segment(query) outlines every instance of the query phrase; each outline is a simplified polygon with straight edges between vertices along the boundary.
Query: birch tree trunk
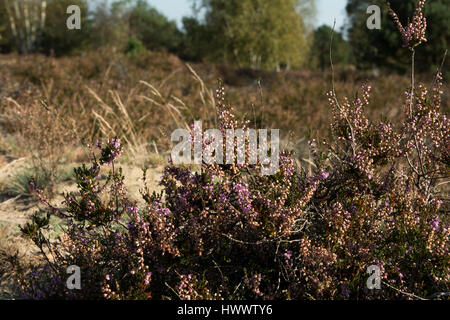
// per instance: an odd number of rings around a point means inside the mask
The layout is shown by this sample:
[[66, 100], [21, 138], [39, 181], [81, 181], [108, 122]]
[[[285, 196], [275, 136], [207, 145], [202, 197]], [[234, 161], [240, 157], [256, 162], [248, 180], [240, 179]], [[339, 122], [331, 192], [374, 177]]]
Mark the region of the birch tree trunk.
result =
[[15, 39], [16, 47], [19, 53], [24, 54], [35, 52], [37, 51], [40, 37], [45, 26], [47, 4], [47, 0], [4, 0], [4, 5], [8, 16], [12, 36]]

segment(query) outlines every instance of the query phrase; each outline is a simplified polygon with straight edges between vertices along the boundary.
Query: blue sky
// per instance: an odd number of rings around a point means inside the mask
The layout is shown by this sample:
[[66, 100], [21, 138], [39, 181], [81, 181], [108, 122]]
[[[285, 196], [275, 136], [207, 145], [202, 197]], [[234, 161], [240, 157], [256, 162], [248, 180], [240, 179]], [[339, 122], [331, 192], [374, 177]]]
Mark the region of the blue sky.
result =
[[345, 7], [348, 0], [318, 0], [317, 5], [317, 20], [316, 25], [318, 26], [324, 24], [328, 25], [333, 26], [334, 20], [336, 17], [336, 29], [339, 30], [344, 23], [346, 18]]
[[[345, 10], [346, 0], [317, 0], [317, 11], [316, 26], [326, 24], [332, 26], [335, 18], [336, 18], [336, 29], [339, 29], [343, 24], [345, 20]], [[191, 0], [149, 0], [149, 3], [163, 13], [172, 20], [175, 20], [180, 23], [183, 16], [190, 15], [192, 2]]]

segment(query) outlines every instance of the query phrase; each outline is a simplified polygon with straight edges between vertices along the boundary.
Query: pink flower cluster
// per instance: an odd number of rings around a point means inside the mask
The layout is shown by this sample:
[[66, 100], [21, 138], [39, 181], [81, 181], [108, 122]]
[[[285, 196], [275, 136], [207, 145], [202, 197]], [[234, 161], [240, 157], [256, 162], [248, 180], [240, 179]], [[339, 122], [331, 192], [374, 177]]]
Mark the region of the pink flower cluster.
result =
[[424, 17], [423, 10], [426, 0], [419, 0], [418, 4], [411, 22], [410, 22], [404, 27], [396, 13], [392, 9], [389, 4], [389, 13], [393, 19], [396, 24], [399, 31], [402, 37], [404, 47], [408, 47], [412, 49], [422, 43], [427, 41], [425, 34], [427, 26], [426, 18]]

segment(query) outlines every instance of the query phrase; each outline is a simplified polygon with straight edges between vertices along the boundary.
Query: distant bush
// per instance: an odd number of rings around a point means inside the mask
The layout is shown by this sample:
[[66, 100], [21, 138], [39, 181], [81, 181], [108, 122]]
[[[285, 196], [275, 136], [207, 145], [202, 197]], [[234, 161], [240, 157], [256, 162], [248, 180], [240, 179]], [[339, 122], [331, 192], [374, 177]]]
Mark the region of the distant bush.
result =
[[142, 42], [135, 38], [130, 38], [127, 44], [127, 46], [125, 50], [125, 53], [130, 55], [130, 56], [134, 57], [141, 54], [145, 52], [146, 50]]

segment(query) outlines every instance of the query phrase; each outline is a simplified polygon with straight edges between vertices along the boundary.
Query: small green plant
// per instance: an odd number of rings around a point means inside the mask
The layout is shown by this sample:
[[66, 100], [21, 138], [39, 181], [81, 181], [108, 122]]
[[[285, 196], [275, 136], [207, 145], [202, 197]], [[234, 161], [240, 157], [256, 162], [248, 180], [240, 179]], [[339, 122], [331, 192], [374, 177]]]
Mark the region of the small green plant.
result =
[[6, 181], [5, 191], [14, 195], [31, 195], [34, 193], [32, 188], [30, 188], [30, 182], [37, 184], [35, 185], [45, 186], [45, 191], [47, 196], [52, 197], [54, 196], [56, 184], [65, 181], [69, 181], [73, 179], [73, 167], [58, 167], [55, 172], [50, 172], [46, 170], [42, 170], [42, 168], [32, 166], [30, 167], [26, 167], [15, 173], [11, 178]]
[[14, 195], [33, 195], [33, 190], [30, 186], [30, 182], [32, 181], [38, 185], [46, 186], [50, 186], [52, 180], [48, 176], [41, 174], [33, 168], [24, 168], [16, 173], [8, 182], [6, 186], [5, 191], [6, 191]]
[[142, 54], [146, 51], [145, 47], [139, 39], [133, 37], [128, 40], [127, 45], [125, 49], [125, 53], [129, 55], [129, 56], [133, 58]]

